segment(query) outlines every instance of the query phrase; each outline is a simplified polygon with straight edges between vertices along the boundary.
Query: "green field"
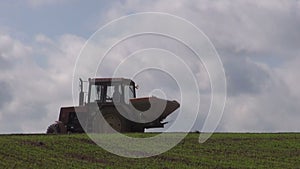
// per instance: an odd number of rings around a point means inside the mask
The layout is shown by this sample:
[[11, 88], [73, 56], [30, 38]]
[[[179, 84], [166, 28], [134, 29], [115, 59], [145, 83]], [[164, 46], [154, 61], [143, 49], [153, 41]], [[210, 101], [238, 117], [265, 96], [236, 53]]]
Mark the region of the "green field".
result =
[[[246, 134], [218, 133], [213, 135], [209, 140], [202, 144], [197, 143], [199, 134], [194, 133], [188, 135], [181, 143], [169, 151], [160, 155], [153, 157], [141, 159], [134, 159], [121, 157], [109, 153], [99, 147], [90, 140], [88, 136], [75, 134], [73, 135], [4, 135], [0, 136], [0, 168], [166, 168], [240, 168], [300, 168], [300, 133], [262, 134]], [[136, 134], [139, 138], [142, 134]], [[145, 136], [151, 136], [151, 134], [145, 134]]]

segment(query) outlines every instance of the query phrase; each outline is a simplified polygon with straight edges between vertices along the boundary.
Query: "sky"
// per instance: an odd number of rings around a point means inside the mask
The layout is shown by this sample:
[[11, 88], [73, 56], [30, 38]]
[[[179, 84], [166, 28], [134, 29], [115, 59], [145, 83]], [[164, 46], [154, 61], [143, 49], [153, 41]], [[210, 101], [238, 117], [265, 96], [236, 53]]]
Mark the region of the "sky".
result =
[[[47, 126], [57, 120], [60, 107], [73, 105], [72, 94], [72, 78], [77, 56], [89, 37], [102, 26], [113, 20], [126, 15], [141, 12], [162, 12], [178, 16], [187, 20], [200, 29], [210, 40], [216, 49], [223, 64], [226, 77], [227, 89], [227, 99], [225, 109], [217, 130], [223, 132], [300, 132], [300, 126], [300, 76], [298, 72], [300, 60], [300, 1], [296, 0], [282, 1], [262, 1], [258, 0], [240, 1], [202, 0], [183, 1], [179, 0], [151, 1], [137, 1], [133, 0], [115, 1], [98, 1], [60, 0], [14, 0], [14, 1], [0, 1], [0, 133], [26, 133], [45, 132]], [[190, 56], [189, 51], [172, 40], [151, 36], [145, 36], [128, 40], [114, 50], [108, 57], [109, 63], [116, 64], [112, 61], [119, 61], [126, 55], [149, 46], [154, 46], [180, 54], [186, 57]], [[167, 98], [173, 98], [180, 101], [180, 94], [173, 78], [155, 71], [149, 71], [147, 76], [137, 76], [136, 80], [140, 87], [138, 96], [149, 95], [150, 91], [156, 88], [165, 91]], [[188, 64], [196, 75], [200, 87], [201, 95], [200, 113], [192, 130], [200, 130], [205, 120], [210, 102], [210, 87], [208, 75], [203, 65], [195, 63], [191, 60]], [[176, 118], [176, 114], [166, 119], [172, 123]], [[146, 22], [142, 22], [135, 27], [143, 27]], [[108, 76], [109, 72], [104, 71], [101, 75]], [[112, 69], [111, 65], [107, 64], [107, 70]], [[182, 126], [187, 121], [181, 120]]]

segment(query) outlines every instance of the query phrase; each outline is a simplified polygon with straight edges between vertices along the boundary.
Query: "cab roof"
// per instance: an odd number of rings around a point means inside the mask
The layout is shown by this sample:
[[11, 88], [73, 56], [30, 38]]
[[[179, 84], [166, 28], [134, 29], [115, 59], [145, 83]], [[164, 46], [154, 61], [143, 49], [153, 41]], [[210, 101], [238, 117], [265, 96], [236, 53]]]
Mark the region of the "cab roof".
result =
[[92, 83], [109, 83], [113, 82], [122, 83], [134, 83], [131, 79], [123, 78], [89, 78], [89, 82]]

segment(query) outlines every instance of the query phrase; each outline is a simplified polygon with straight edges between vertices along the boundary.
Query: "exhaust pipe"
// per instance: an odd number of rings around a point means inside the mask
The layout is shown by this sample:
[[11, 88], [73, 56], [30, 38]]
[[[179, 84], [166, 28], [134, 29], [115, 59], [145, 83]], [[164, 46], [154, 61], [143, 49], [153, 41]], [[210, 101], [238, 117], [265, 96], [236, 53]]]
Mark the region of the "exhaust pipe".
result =
[[79, 101], [79, 106], [83, 106], [84, 104], [84, 99], [83, 84], [83, 80], [80, 78], [79, 77], [80, 82], [80, 86]]

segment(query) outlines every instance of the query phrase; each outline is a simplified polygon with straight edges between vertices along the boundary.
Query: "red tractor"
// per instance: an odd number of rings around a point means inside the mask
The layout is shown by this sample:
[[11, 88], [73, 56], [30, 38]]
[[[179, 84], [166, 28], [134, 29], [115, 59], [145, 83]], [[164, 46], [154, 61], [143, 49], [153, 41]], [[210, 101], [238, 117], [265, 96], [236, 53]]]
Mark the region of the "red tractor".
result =
[[85, 94], [83, 91], [83, 81], [80, 79], [81, 90], [79, 96], [79, 106], [71, 107], [62, 107], [60, 113], [58, 121], [48, 127], [47, 134], [81, 133], [88, 132], [108, 132], [106, 124], [110, 125], [109, 128], [119, 132], [144, 132], [145, 129], [152, 128], [160, 128], [164, 127], [163, 120], [180, 106], [178, 102], [161, 99], [154, 97], [150, 97], [136, 98], [136, 87], [133, 80], [122, 78], [90, 78], [88, 81], [87, 101], [85, 103]]

